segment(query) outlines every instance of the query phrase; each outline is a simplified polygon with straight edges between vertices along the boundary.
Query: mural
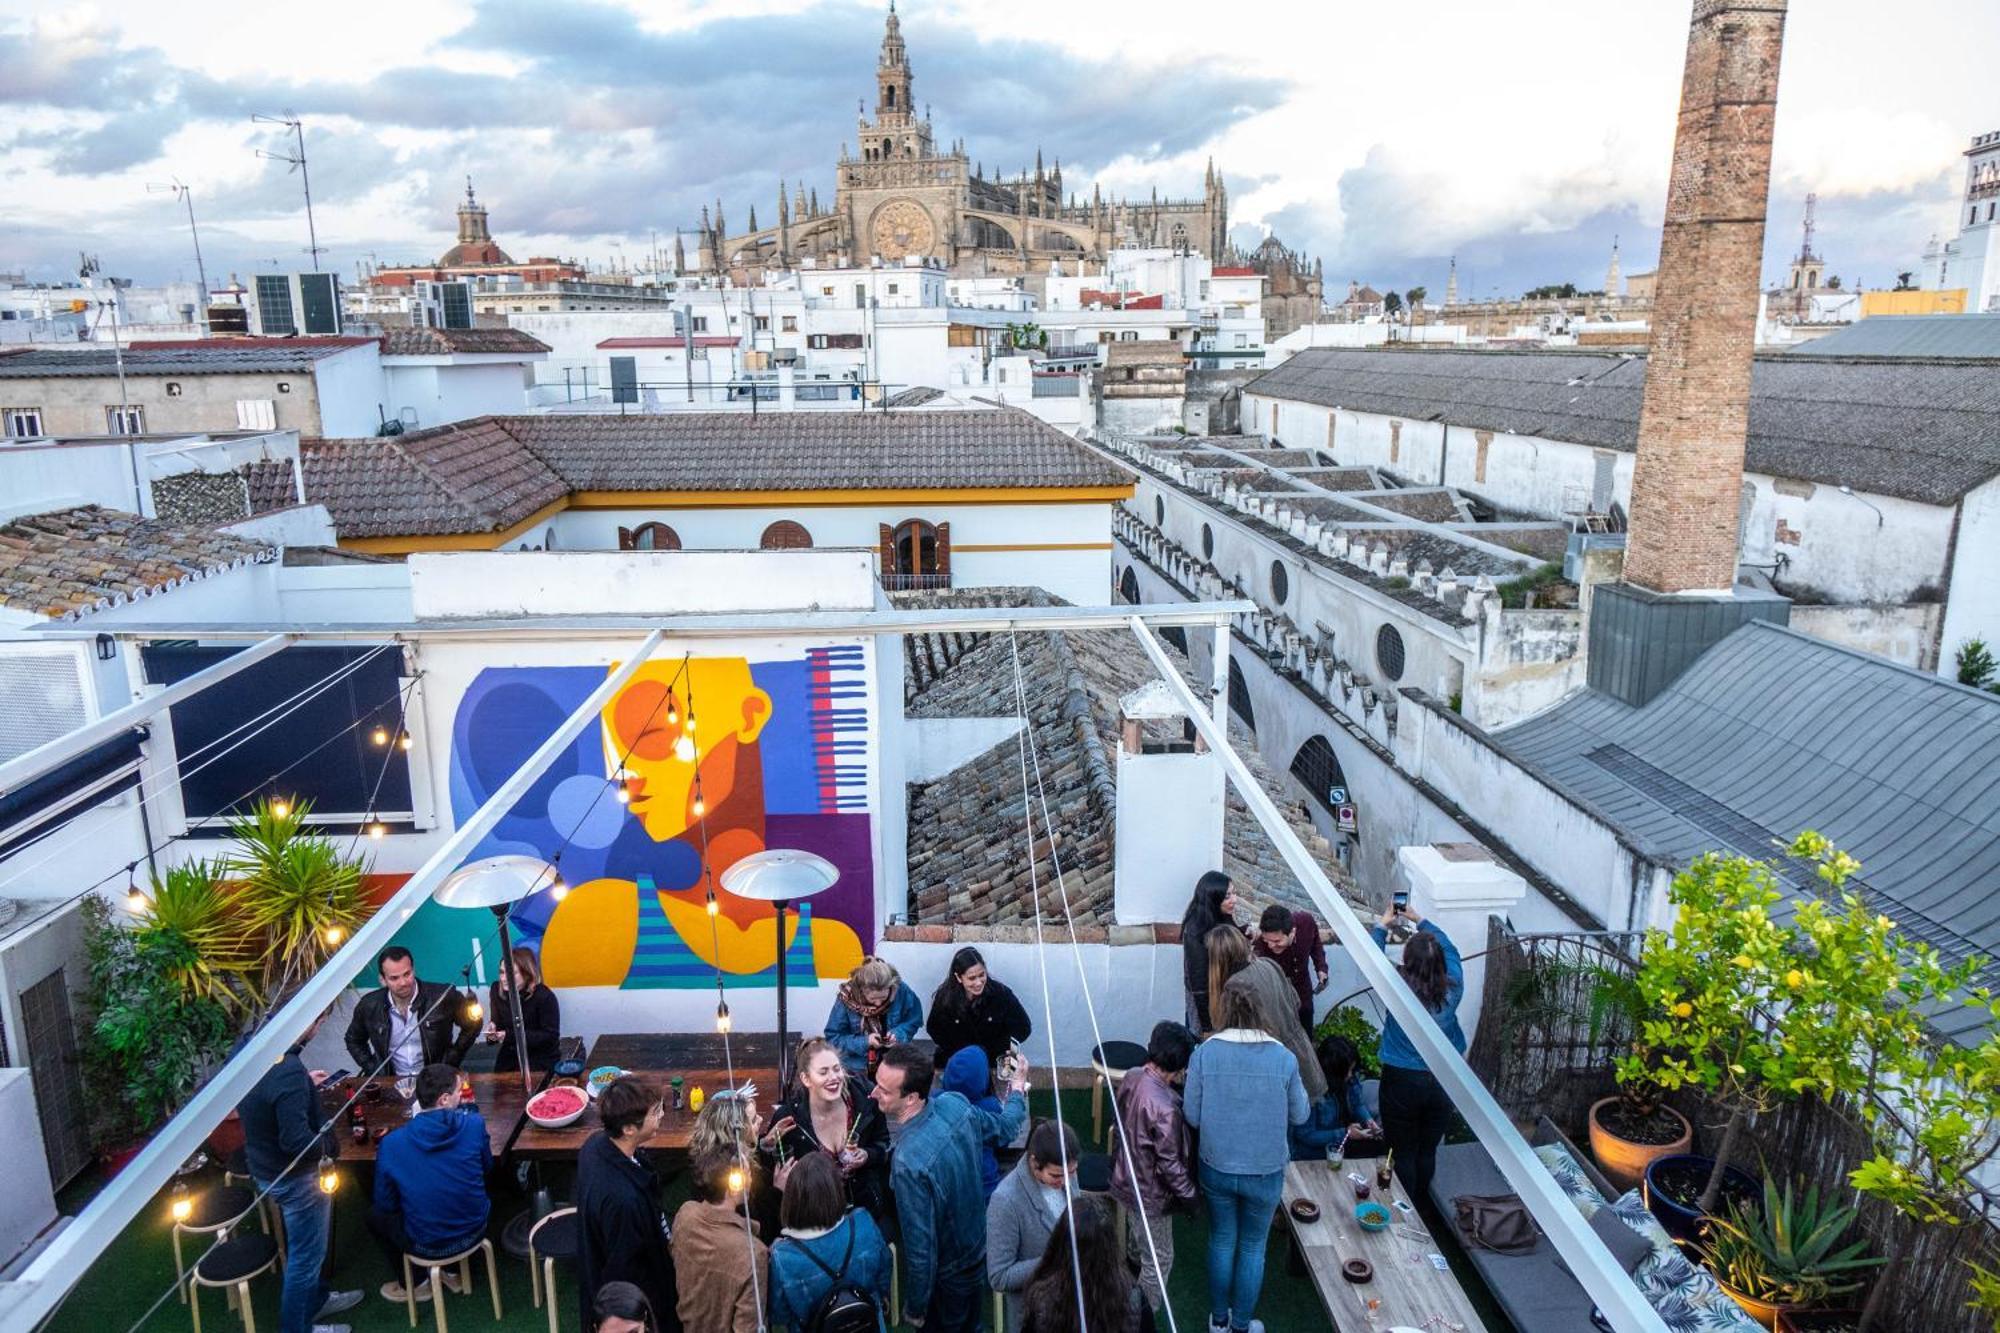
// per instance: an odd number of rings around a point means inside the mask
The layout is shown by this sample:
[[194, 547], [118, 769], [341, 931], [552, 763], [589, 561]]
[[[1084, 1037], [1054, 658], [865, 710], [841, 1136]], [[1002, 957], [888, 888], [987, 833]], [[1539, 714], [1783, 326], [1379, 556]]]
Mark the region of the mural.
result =
[[[546, 980], [554, 987], [695, 988], [712, 985], [718, 966], [736, 984], [774, 984], [777, 941], [773, 906], [735, 897], [721, 887], [721, 874], [745, 855], [776, 846], [823, 855], [841, 869], [840, 882], [787, 917], [786, 966], [792, 977], [842, 978], [859, 963], [873, 934], [870, 677], [861, 645], [830, 645], [778, 660], [713, 657], [649, 662], [606, 704], [599, 728], [587, 729], [467, 858], [512, 853], [559, 859], [567, 893], [544, 891], [514, 906], [510, 921], [524, 941], [539, 948]], [[462, 820], [480, 805], [605, 677], [606, 667], [486, 668], [468, 686], [454, 718], [449, 784], [454, 815]], [[711, 882], [719, 905], [714, 917], [705, 908]], [[616, 800], [621, 763], [626, 803]]]

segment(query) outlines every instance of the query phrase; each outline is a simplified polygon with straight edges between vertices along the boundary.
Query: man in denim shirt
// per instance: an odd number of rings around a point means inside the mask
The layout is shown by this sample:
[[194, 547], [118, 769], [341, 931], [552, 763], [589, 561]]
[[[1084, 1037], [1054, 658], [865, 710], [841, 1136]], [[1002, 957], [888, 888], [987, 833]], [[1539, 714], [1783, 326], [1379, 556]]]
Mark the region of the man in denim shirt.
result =
[[982, 1143], [997, 1147], [1010, 1143], [1025, 1123], [1026, 1060], [1019, 1060], [999, 1115], [974, 1106], [958, 1093], [946, 1092], [930, 1098], [934, 1067], [929, 1053], [910, 1045], [894, 1045], [883, 1052], [872, 1096], [892, 1126], [903, 1126], [892, 1156], [891, 1182], [901, 1228], [904, 1322], [929, 1333], [976, 1333], [981, 1327], [986, 1228], [979, 1150]]

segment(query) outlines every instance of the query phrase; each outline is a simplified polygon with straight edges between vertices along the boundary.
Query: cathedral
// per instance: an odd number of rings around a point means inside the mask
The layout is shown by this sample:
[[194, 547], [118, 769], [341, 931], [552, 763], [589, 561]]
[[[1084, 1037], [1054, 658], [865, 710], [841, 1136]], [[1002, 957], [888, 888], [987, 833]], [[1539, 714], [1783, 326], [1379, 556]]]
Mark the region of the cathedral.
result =
[[779, 186], [775, 226], [759, 227], [754, 207], [742, 232], [728, 231], [719, 199], [712, 216], [704, 209], [694, 270], [748, 283], [764, 271], [791, 268], [806, 259], [824, 267], [915, 258], [935, 262], [957, 275], [1078, 273], [1113, 249], [1127, 247], [1188, 247], [1223, 263], [1229, 256], [1227, 190], [1211, 162], [1200, 199], [1106, 200], [1095, 187], [1086, 201], [1065, 193], [1060, 159], [1046, 169], [1039, 151], [1032, 176], [1024, 169], [1011, 179], [989, 174], [969, 158], [961, 140], [941, 151], [934, 139], [928, 106], [920, 113], [913, 96], [912, 69], [892, 0], [876, 72], [874, 113], [859, 116], [855, 152], [842, 145], [831, 209], [799, 185], [790, 196]]

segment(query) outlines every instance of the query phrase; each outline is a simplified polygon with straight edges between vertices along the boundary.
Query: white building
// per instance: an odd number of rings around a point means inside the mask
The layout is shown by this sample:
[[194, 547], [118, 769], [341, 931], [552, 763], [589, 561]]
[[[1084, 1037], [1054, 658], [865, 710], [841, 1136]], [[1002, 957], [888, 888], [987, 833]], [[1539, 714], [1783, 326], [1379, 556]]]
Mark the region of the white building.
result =
[[1975, 136], [1965, 154], [1967, 161], [1965, 190], [1958, 206], [1957, 236], [1941, 243], [1934, 237], [1923, 253], [1920, 286], [1927, 291], [1963, 289], [1966, 293], [1965, 312], [2000, 311], [2000, 199], [2000, 130]]
[[[1793, 627], [1928, 670], [1949, 671], [1957, 646], [1972, 638], [2000, 639], [2000, 504], [2000, 421], [1985, 389], [1995, 373], [1991, 363], [1779, 354], [1756, 358], [1741, 513], [1741, 577], [1793, 597]], [[1302, 352], [1244, 389], [1243, 430], [1287, 446], [1324, 451], [1344, 465], [1378, 468], [1409, 485], [1449, 485], [1502, 513], [1560, 519], [1575, 528], [1621, 532], [1627, 511], [1646, 359], [1632, 354], [1498, 351], [1409, 352], [1323, 349]]]

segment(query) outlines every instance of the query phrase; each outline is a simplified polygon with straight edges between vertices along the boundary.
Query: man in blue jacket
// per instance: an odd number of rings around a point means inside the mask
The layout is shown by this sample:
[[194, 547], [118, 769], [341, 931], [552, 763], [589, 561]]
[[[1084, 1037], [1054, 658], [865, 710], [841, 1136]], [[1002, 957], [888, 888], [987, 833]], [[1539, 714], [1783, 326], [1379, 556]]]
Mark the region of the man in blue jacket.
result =
[[[460, 1074], [454, 1066], [440, 1062], [424, 1066], [414, 1081], [419, 1111], [406, 1123], [381, 1140], [376, 1167], [373, 1206], [366, 1223], [383, 1248], [393, 1270], [400, 1273], [403, 1255], [438, 1257], [457, 1253], [478, 1242], [491, 1215], [485, 1180], [492, 1161], [486, 1126], [477, 1111], [461, 1107]], [[394, 1278], [380, 1289], [383, 1298], [400, 1304], [407, 1299], [402, 1281]], [[428, 1278], [416, 1291], [419, 1301], [432, 1298]]]
[[317, 1173], [321, 1159], [338, 1156], [338, 1146], [324, 1122], [316, 1088], [328, 1077], [323, 1070], [306, 1071], [300, 1052], [319, 1027], [317, 1019], [283, 1058], [263, 1075], [237, 1107], [244, 1134], [247, 1163], [255, 1185], [278, 1205], [283, 1221], [286, 1255], [280, 1312], [280, 1333], [347, 1333], [348, 1325], [318, 1322], [361, 1302], [360, 1290], [330, 1292], [322, 1278], [330, 1234], [332, 1199], [319, 1188]]
[[981, 1185], [979, 1150], [982, 1144], [997, 1146], [1011, 1142], [1025, 1122], [1026, 1059], [1017, 1060], [1007, 1098], [998, 1114], [981, 1109], [954, 1091], [930, 1095], [935, 1069], [929, 1053], [915, 1046], [898, 1044], [883, 1051], [872, 1096], [888, 1120], [903, 1127], [893, 1152], [891, 1182], [901, 1229], [904, 1323], [929, 1333], [975, 1333], [980, 1328], [985, 1286], [986, 1198]]

